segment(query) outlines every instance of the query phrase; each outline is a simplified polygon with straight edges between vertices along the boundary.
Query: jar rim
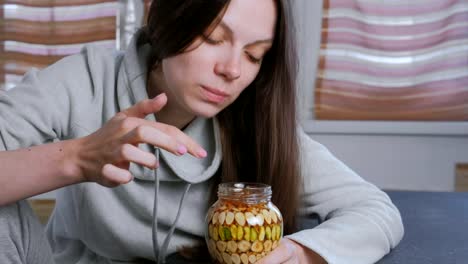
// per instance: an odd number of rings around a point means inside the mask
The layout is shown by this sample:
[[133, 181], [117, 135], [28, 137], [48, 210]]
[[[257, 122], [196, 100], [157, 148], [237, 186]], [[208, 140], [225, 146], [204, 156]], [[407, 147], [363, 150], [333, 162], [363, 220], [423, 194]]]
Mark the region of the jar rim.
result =
[[270, 185], [262, 183], [252, 182], [227, 182], [218, 184], [218, 198], [226, 198], [236, 200], [240, 200], [249, 201], [253, 202], [257, 200], [270, 200], [272, 194], [272, 190]]

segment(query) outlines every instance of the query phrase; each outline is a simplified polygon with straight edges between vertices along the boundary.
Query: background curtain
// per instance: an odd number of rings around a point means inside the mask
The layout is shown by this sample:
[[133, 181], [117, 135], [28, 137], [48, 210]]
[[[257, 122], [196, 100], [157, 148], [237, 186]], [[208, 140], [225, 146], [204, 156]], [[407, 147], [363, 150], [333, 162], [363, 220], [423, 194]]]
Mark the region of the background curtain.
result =
[[0, 89], [8, 89], [13, 87], [15, 83], [21, 79], [22, 75], [32, 67], [42, 68], [56, 61], [65, 56], [79, 52], [83, 45], [90, 43], [94, 43], [110, 49], [116, 49], [116, 20], [118, 16], [119, 6], [118, 1], [112, 0], [0, 0]]
[[468, 120], [468, 0], [463, 0], [323, 0], [322, 31], [319, 63], [314, 98], [315, 119], [329, 120]]

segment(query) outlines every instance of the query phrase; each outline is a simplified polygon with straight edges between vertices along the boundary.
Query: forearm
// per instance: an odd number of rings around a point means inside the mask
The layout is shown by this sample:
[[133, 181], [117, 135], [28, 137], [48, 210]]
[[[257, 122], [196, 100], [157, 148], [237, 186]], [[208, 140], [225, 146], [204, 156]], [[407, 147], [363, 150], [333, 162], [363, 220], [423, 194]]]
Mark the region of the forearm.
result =
[[78, 142], [75, 140], [69, 140], [10, 151], [0, 151], [0, 206], [65, 186], [83, 181], [74, 161], [75, 153]]

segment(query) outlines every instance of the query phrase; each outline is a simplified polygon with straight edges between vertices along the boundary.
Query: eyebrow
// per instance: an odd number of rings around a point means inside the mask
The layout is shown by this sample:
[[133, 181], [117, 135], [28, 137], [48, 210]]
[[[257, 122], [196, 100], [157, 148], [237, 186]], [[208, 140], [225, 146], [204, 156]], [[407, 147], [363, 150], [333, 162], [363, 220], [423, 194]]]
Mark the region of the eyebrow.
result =
[[[252, 46], [260, 44], [272, 44], [272, 39], [266, 39], [262, 40], [258, 40], [248, 44], [245, 46]], [[233, 36], [234, 34], [231, 28], [226, 24], [222, 21], [218, 24], [230, 35]]]

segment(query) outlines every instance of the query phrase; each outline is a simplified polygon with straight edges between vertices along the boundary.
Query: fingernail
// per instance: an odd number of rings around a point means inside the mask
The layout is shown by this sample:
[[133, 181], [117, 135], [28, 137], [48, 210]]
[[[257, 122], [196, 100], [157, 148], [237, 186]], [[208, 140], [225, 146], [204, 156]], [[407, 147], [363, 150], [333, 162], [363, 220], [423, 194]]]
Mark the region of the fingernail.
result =
[[187, 153], [187, 148], [183, 145], [179, 145], [178, 149], [177, 150], [178, 153], [182, 155], [186, 153]]
[[155, 99], [160, 98], [165, 94], [163, 93], [160, 94], [155, 97]]
[[198, 155], [203, 158], [205, 158], [207, 156], [207, 152], [203, 149], [201, 149], [198, 151]]

